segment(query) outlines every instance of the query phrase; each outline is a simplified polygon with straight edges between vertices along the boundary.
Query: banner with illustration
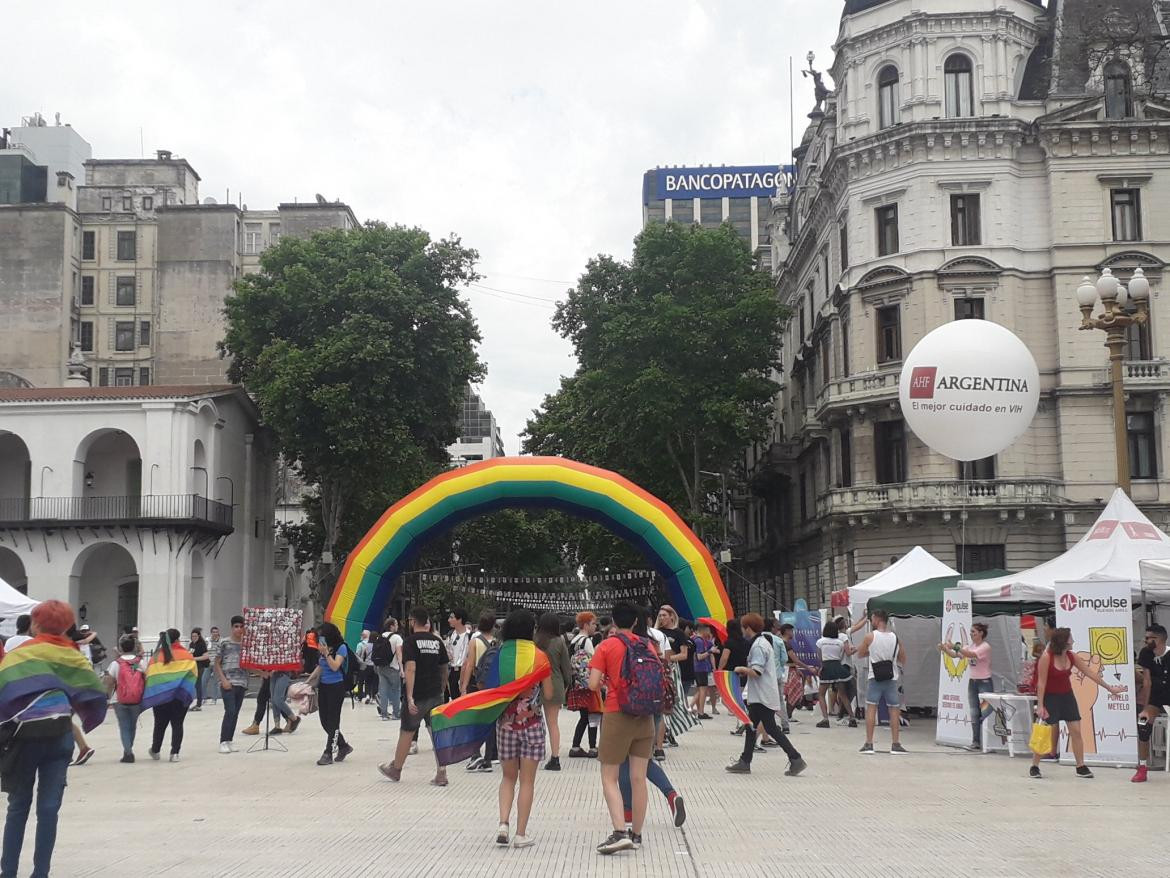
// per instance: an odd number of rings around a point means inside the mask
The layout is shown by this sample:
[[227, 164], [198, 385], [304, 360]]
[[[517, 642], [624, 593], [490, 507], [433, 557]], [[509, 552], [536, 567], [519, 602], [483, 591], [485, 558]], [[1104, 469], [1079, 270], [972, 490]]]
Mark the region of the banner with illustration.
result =
[[[936, 732], [936, 743], [947, 745], [966, 746], [972, 742], [971, 720], [967, 689], [970, 671], [970, 659], [963, 657], [957, 659], [946, 653], [940, 653]], [[971, 647], [972, 604], [971, 591], [965, 588], [951, 588], [943, 590], [943, 611], [941, 625], [941, 642], [960, 649]]]
[[814, 667], [819, 667], [821, 663], [818, 649], [815, 642], [821, 637], [822, 625], [821, 621], [822, 617], [819, 611], [810, 611], [804, 599], [796, 599], [794, 606], [795, 629], [794, 634], [795, 653], [801, 661]]
[[[1072, 635], [1072, 649], [1109, 684], [1127, 686], [1127, 692], [1113, 696], [1075, 670], [1072, 676], [1072, 684], [1081, 717], [1081, 728], [1087, 763], [1094, 764], [1133, 766], [1137, 764], [1137, 736], [1135, 701], [1135, 674], [1133, 662], [1131, 584], [1126, 581], [1055, 582], [1056, 626], [1070, 628]], [[1061, 727], [1061, 762], [1072, 762], [1073, 758], [1066, 731]]]

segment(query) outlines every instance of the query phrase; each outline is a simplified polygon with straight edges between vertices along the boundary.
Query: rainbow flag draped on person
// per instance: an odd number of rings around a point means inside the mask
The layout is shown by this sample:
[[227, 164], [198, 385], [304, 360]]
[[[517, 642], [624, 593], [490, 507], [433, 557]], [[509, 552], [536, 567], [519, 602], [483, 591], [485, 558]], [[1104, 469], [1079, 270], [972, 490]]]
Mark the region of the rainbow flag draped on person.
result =
[[147, 668], [145, 684], [141, 704], [143, 710], [173, 701], [177, 701], [185, 706], [189, 705], [196, 695], [197, 666], [193, 656], [183, 647], [177, 643], [170, 646], [172, 658], [170, 662], [165, 662], [165, 655], [161, 647], [157, 648]]
[[551, 675], [551, 666], [547, 657], [531, 640], [511, 640], [503, 643], [487, 670], [486, 688], [461, 697], [436, 708], [431, 713], [433, 742], [438, 763], [444, 766], [462, 761], [474, 754], [493, 731], [495, 722], [513, 700]]
[[0, 663], [0, 722], [14, 721], [27, 722], [75, 714], [86, 732], [99, 726], [106, 716], [108, 699], [105, 690], [90, 664], [70, 638], [63, 636], [42, 634], [7, 653]]
[[716, 688], [730, 712], [737, 717], [741, 723], [750, 723], [749, 716], [743, 694], [742, 685], [738, 675], [729, 671], [713, 671]]

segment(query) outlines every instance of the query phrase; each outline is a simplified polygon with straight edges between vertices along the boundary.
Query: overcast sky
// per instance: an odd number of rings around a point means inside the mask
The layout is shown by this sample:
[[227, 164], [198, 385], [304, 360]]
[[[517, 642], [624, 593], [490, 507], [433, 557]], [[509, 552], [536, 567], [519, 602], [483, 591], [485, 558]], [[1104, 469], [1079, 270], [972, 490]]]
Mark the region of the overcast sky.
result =
[[[154, 2], [121, 2], [101, 13], [91, 4], [40, 2], [6, 16], [0, 121], [9, 126], [35, 111], [70, 122], [102, 158], [132, 158], [162, 147], [188, 159], [202, 177], [200, 197], [239, 197], [254, 210], [321, 193], [350, 203], [359, 218], [422, 226], [437, 237], [456, 232], [481, 254], [482, 287], [467, 291], [484, 337], [482, 355], [490, 369], [482, 390], [512, 454], [529, 413], [574, 367], [569, 348], [548, 326], [552, 308], [593, 255], [603, 252], [626, 258], [641, 224], [641, 174], [659, 164], [780, 164], [789, 153], [788, 59], [815, 50], [819, 70], [828, 66], [841, 0], [597, 0], [581, 4], [511, 0], [322, 3], [252, 0], [176, 6]], [[812, 84], [796, 75], [797, 135], [812, 104]]]

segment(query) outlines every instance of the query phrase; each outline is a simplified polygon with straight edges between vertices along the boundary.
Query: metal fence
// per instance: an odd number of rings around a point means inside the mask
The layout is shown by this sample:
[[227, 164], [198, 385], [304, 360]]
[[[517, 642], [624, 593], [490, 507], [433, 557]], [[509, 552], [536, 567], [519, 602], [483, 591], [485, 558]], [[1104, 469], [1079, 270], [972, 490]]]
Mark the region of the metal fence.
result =
[[47, 522], [69, 523], [144, 522], [204, 522], [231, 530], [233, 523], [232, 507], [196, 494], [168, 495], [85, 497], [0, 498], [0, 526]]

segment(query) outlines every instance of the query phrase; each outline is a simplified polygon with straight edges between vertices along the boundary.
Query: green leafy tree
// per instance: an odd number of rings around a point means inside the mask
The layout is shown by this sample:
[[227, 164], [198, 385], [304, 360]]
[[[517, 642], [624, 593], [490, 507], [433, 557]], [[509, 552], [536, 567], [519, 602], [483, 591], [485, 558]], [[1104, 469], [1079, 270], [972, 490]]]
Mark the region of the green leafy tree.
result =
[[[772, 377], [779, 364], [783, 308], [777, 300], [769, 275], [755, 267], [750, 250], [728, 224], [715, 229], [671, 223], [649, 225], [637, 238], [629, 263], [602, 256], [593, 259], [552, 320], [554, 328], [573, 345], [579, 364], [527, 423], [523, 448], [528, 453], [561, 455], [619, 471], [666, 501], [695, 526], [700, 520], [713, 485], [704, 483], [703, 470], [733, 474], [745, 448], [765, 435], [778, 386]], [[596, 539], [589, 553], [598, 554]]]
[[256, 399], [286, 458], [294, 462], [306, 484], [316, 486], [306, 505], [311, 520], [293, 535], [299, 547], [333, 553], [350, 548], [387, 506], [447, 465], [447, 446], [456, 439], [459, 413], [466, 385], [485, 374], [475, 348], [481, 337], [468, 305], [457, 293], [461, 284], [478, 279], [474, 266], [478, 255], [455, 238], [435, 241], [423, 230], [373, 222], [356, 229], [319, 232], [307, 239], [285, 237], [261, 256], [261, 272], [239, 279], [226, 303], [227, 333], [221, 347], [232, 359], [229, 377], [244, 384]]

